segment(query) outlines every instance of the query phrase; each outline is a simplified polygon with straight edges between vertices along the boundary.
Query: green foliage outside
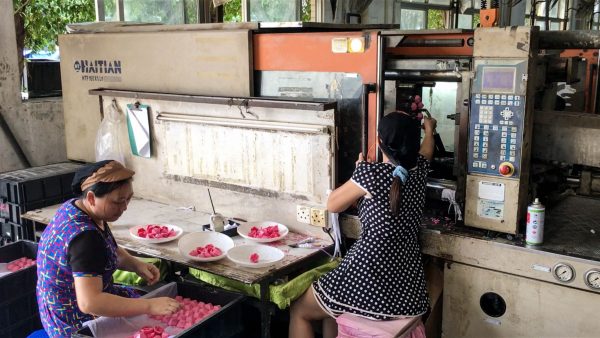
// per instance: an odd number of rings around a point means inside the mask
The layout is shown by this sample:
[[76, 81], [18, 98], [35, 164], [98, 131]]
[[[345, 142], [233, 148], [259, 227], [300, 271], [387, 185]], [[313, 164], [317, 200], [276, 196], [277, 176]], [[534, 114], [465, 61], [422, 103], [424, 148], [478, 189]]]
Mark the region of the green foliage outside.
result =
[[197, 4], [195, 0], [184, 0], [185, 4], [185, 23], [191, 24], [198, 23], [197, 6]]
[[233, 0], [228, 2], [223, 5], [223, 21], [226, 22], [241, 22], [242, 20], [242, 9], [241, 0]]
[[431, 10], [431, 9], [427, 11], [428, 18], [427, 23], [427, 29], [445, 29], [445, 21], [444, 10]]
[[480, 15], [478, 14], [474, 14], [473, 17], [472, 26], [473, 28], [477, 28], [480, 24]]
[[24, 47], [37, 51], [48, 49], [53, 51], [57, 43], [58, 35], [66, 32], [66, 25], [70, 23], [85, 22], [95, 21], [95, 9], [94, 0], [13, 0], [14, 7], [16, 16], [21, 16], [24, 24]]
[[304, 22], [310, 22], [311, 20], [311, 5], [310, 0], [302, 0], [301, 17], [301, 21]]
[[[46, 49], [55, 50], [59, 34], [66, 33], [66, 25], [70, 23], [91, 22], [95, 21], [95, 0], [13, 0], [15, 15], [20, 17], [24, 27], [24, 47], [30, 49], [38, 51]], [[196, 0], [149, 1], [151, 0], [124, 0], [125, 19], [129, 21], [152, 22], [159, 22], [175, 24], [186, 23], [198, 23]], [[241, 0], [232, 0], [224, 5], [224, 22], [242, 22], [242, 9]], [[268, 11], [267, 14], [276, 18], [283, 11], [289, 7], [287, 2], [292, 0], [258, 0], [262, 8]], [[105, 0], [104, 5], [106, 21], [116, 21], [116, 0]], [[310, 21], [311, 15], [310, 0], [302, 0], [301, 21]]]

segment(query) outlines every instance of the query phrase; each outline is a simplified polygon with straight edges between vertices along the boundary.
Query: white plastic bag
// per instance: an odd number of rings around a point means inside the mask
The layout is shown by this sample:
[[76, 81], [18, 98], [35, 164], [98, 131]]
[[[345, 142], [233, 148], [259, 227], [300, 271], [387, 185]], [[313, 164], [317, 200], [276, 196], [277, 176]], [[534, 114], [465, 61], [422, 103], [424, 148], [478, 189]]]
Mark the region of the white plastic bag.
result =
[[113, 100], [109, 106], [105, 110], [104, 118], [101, 123], [97, 133], [95, 147], [95, 153], [96, 161], [109, 160], [116, 160], [123, 164], [125, 164], [124, 154], [121, 148], [120, 131], [123, 119], [115, 100]]

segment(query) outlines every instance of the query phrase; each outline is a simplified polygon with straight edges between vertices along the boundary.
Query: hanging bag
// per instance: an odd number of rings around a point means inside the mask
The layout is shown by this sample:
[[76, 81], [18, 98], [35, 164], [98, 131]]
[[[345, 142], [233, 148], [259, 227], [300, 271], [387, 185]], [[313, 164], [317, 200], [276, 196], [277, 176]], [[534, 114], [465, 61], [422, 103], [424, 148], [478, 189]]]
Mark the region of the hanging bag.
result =
[[116, 160], [123, 164], [125, 159], [124, 154], [121, 147], [120, 132], [122, 121], [122, 116], [117, 105], [116, 100], [112, 100], [111, 104], [105, 109], [105, 114], [97, 133], [95, 147], [95, 153], [96, 161], [109, 160]]

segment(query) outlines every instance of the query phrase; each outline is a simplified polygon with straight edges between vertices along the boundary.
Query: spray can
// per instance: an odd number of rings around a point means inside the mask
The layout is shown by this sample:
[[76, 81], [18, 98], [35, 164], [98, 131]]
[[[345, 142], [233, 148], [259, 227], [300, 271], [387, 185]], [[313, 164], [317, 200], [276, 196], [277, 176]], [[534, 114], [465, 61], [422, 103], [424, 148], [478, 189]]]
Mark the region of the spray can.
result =
[[526, 243], [530, 245], [539, 245], [543, 243], [544, 226], [545, 212], [545, 208], [540, 202], [538, 198], [535, 198], [534, 202], [528, 206], [527, 210], [526, 233]]

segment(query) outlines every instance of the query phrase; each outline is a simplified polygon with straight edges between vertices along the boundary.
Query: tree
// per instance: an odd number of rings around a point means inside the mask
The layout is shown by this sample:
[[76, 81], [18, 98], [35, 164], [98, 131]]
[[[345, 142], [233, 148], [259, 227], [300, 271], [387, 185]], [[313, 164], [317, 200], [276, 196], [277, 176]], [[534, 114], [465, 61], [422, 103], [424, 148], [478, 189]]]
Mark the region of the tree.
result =
[[69, 23], [94, 21], [95, 17], [95, 9], [94, 0], [13, 0], [14, 16], [20, 77], [22, 76], [24, 59], [23, 58], [23, 49], [26, 48], [38, 51], [46, 49], [50, 50], [54, 50], [58, 41], [58, 35], [66, 32], [66, 25]]
[[428, 10], [427, 13], [428, 14], [427, 27], [429, 29], [445, 29], [445, 18], [444, 11], [442, 10]]
[[242, 11], [241, 0], [233, 0], [228, 2], [223, 5], [223, 21], [226, 22], [241, 22], [242, 20]]
[[94, 0], [13, 0], [15, 12], [15, 22], [23, 27], [17, 27], [17, 32], [22, 32], [24, 36], [18, 36], [17, 39], [23, 39], [24, 43], [21, 46], [37, 51], [47, 49], [54, 50], [58, 39], [58, 35], [66, 32], [66, 25], [70, 23], [95, 21], [95, 9]]

